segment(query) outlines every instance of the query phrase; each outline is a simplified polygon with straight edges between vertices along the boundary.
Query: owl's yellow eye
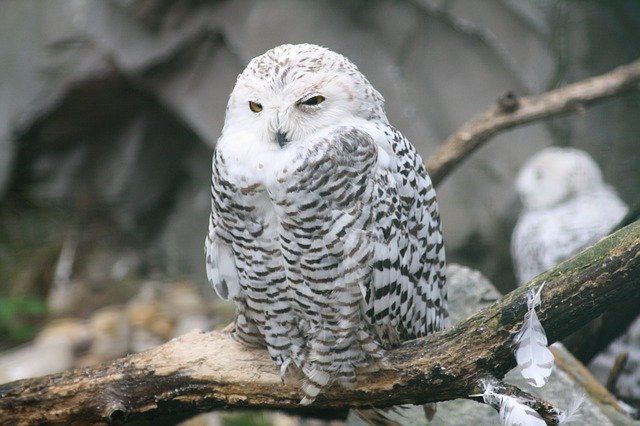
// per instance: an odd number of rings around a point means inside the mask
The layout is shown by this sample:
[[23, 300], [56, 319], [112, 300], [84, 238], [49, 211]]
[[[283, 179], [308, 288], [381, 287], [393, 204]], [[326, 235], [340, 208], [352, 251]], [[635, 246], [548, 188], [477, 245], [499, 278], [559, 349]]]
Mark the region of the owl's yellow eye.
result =
[[312, 106], [317, 105], [321, 103], [325, 100], [325, 97], [321, 95], [316, 95], [300, 103], [302, 104]]
[[249, 107], [252, 112], [256, 113], [261, 112], [263, 108], [261, 104], [257, 103], [258, 102], [249, 101]]

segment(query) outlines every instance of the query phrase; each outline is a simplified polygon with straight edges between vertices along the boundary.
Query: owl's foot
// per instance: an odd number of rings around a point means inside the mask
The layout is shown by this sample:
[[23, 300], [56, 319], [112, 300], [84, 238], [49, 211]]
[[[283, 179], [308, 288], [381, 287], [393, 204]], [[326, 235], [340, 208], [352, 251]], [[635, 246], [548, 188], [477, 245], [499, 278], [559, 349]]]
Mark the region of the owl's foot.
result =
[[285, 382], [285, 376], [290, 365], [292, 360], [291, 358], [286, 358], [282, 363], [280, 367], [280, 378], [283, 385]]

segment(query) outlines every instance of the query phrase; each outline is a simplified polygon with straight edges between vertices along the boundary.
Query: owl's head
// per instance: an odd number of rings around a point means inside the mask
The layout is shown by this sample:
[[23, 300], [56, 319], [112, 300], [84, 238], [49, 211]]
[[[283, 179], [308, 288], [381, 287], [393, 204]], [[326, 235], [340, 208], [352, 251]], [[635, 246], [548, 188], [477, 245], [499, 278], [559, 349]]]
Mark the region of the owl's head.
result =
[[537, 153], [525, 164], [519, 173], [516, 182], [516, 188], [525, 208], [529, 210], [551, 207], [582, 193], [592, 190], [604, 184], [601, 172], [595, 161], [584, 151], [573, 148], [549, 147]]
[[347, 123], [354, 118], [386, 120], [383, 98], [360, 72], [356, 66], [343, 56], [320, 46], [308, 44], [278, 46], [253, 59], [239, 76], [228, 103], [223, 134], [241, 132], [252, 137], [250, 142], [266, 146], [270, 149], [282, 149], [294, 144], [328, 127]]

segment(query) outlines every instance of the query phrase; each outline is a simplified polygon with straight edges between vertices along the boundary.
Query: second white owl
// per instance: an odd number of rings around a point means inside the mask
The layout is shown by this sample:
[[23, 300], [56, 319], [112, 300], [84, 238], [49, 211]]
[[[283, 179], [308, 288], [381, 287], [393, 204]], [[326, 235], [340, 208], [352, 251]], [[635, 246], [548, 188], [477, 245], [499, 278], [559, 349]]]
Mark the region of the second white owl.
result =
[[517, 177], [516, 188], [524, 207], [512, 235], [511, 246], [512, 257], [519, 285], [525, 284], [535, 276], [549, 269], [594, 243], [609, 233], [627, 212], [627, 207], [612, 188], [604, 183], [600, 170], [595, 162], [586, 152], [572, 148], [551, 147], [543, 150], [532, 157], [523, 167]]

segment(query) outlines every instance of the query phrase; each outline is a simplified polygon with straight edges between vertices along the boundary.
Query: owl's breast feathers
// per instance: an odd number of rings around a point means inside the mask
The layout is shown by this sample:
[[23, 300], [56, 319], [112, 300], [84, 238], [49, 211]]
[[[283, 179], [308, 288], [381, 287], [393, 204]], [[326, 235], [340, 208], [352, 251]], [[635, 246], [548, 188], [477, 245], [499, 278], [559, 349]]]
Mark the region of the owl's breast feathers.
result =
[[272, 162], [259, 170], [248, 170], [243, 174], [229, 172], [230, 165], [221, 150], [216, 150], [213, 169], [212, 212], [206, 244], [208, 277], [220, 296], [234, 299], [238, 308], [235, 335], [245, 343], [266, 345], [273, 359], [285, 369], [291, 363], [302, 369], [306, 379], [303, 388], [306, 402], [313, 400], [322, 387], [333, 381], [347, 385], [355, 381], [355, 369], [382, 355], [382, 347], [389, 347], [407, 339], [424, 335], [442, 328], [448, 319], [444, 270], [444, 250], [435, 193], [418, 153], [399, 132], [384, 123], [368, 124], [361, 127], [344, 126], [301, 146], [288, 148], [291, 158], [283, 162]]

